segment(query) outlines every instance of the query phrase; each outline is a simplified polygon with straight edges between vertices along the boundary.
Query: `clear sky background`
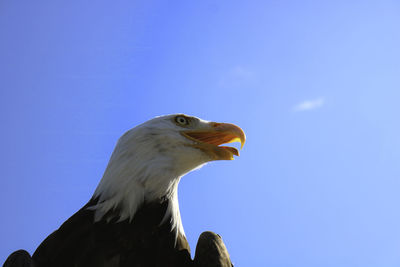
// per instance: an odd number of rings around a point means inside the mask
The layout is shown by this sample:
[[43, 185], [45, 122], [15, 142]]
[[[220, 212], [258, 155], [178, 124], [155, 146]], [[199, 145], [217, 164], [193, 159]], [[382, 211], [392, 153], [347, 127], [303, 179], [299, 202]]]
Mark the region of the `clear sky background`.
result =
[[193, 253], [198, 236], [202, 231], [211, 230], [221, 234], [236, 266], [385, 267], [400, 265], [400, 28], [400, 1], [394, 1], [136, 1], [4, 1], [0, 1], [0, 170], [0, 258], [1, 264], [12, 251], [23, 247], [32, 253], [42, 240], [88, 201], [101, 177], [117, 139], [125, 131], [157, 115], [176, 113], [184, 113], [215, 121], [235, 123], [245, 129], [248, 140], [236, 161], [214, 162], [184, 177], [178, 189], [184, 228]]

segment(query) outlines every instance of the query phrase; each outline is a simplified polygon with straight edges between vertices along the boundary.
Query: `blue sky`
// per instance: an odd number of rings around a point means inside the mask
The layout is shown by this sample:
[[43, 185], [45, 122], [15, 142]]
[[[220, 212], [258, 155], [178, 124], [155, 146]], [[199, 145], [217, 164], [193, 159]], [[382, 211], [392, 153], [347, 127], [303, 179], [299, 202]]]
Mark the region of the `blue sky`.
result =
[[201, 231], [211, 230], [221, 234], [236, 266], [364, 266], [400, 266], [400, 166], [400, 104], [400, 6], [399, 1], [372, 1], [97, 1], [93, 3], [81, 1], [1, 1], [0, 6], [0, 142], [1, 152], [0, 207], [0, 259], [1, 263], [14, 250], [24, 248], [32, 253], [42, 240], [83, 205], [91, 196], [102, 175], [117, 138], [126, 130], [157, 115], [182, 112], [209, 120], [234, 123], [244, 128], [248, 139], [240, 157], [233, 161], [212, 163], [184, 177], [178, 189], [184, 228], [193, 251]]

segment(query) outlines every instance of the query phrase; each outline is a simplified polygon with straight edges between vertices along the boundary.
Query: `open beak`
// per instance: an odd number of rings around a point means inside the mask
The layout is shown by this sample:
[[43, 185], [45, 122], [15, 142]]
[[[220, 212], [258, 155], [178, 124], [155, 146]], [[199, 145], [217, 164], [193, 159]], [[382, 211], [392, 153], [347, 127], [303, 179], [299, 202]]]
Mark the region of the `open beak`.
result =
[[213, 160], [233, 160], [233, 155], [240, 156], [238, 151], [235, 147], [219, 146], [222, 144], [237, 142], [241, 142], [241, 149], [244, 144], [246, 139], [245, 134], [241, 128], [233, 124], [227, 123], [220, 123], [210, 122], [211, 127], [205, 129], [181, 131], [182, 135], [191, 140], [196, 142], [190, 145], [201, 150], [210, 155]]

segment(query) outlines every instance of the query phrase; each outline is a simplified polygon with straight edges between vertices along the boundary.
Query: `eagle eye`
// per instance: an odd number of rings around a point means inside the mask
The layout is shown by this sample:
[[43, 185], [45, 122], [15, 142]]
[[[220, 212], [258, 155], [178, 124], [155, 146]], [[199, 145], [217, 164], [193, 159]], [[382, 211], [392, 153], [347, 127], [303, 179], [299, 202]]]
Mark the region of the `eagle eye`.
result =
[[179, 115], [181, 116], [176, 116], [175, 119], [176, 123], [179, 125], [185, 126], [189, 124], [189, 122], [187, 118], [183, 116]]

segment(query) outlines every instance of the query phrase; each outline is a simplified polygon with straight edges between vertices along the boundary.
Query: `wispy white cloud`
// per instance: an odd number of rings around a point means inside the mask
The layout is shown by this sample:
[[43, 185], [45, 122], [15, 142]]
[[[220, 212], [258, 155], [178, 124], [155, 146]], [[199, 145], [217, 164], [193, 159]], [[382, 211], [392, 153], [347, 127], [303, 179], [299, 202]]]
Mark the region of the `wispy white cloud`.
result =
[[218, 86], [221, 87], [225, 88], [230, 87], [241, 87], [247, 85], [252, 82], [254, 81], [255, 76], [253, 72], [243, 67], [238, 65], [229, 70], [229, 71], [222, 76], [218, 83]]
[[293, 107], [293, 110], [297, 112], [302, 111], [314, 110], [315, 109], [320, 108], [324, 105], [325, 101], [326, 100], [322, 97], [319, 98], [311, 100], [307, 100], [302, 102], [298, 104]]

